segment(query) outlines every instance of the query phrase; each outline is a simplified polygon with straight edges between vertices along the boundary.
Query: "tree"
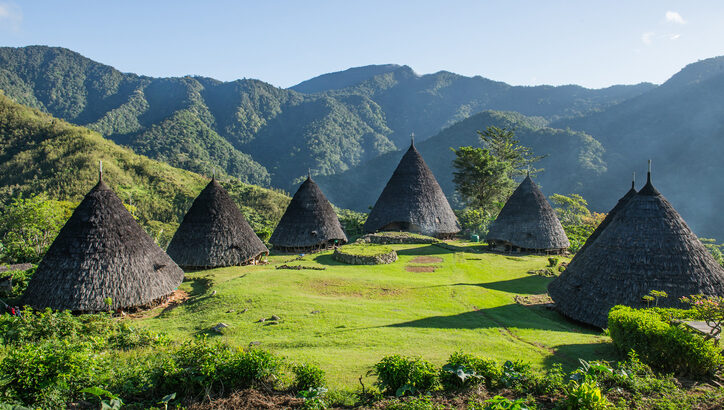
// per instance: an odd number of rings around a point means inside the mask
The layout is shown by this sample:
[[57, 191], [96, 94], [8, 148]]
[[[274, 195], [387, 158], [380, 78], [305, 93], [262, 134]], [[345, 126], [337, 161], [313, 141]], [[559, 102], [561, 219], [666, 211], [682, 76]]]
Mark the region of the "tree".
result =
[[521, 177], [529, 173], [534, 174], [543, 169], [538, 169], [532, 168], [532, 164], [544, 158], [546, 156], [536, 156], [529, 147], [523, 146], [515, 137], [514, 131], [506, 128], [501, 128], [493, 126], [489, 126], [483, 131], [477, 131], [479, 136], [492, 155], [499, 161], [509, 163], [511, 168], [510, 174], [510, 178]]
[[12, 263], [32, 262], [37, 263], [43, 256], [57, 235], [60, 230], [72, 213], [77, 204], [73, 202], [50, 200], [44, 193], [30, 198], [16, 197], [0, 215], [0, 238], [3, 244], [0, 260]]
[[468, 146], [454, 150], [456, 157], [453, 162], [454, 171], [453, 178], [457, 191], [469, 207], [482, 210], [487, 218], [496, 215], [512, 192], [515, 186], [513, 178], [525, 175], [528, 171], [535, 172], [540, 170], [530, 169], [532, 164], [544, 157], [534, 155], [530, 148], [520, 145], [512, 130], [492, 126], [483, 131], [477, 131], [485, 148], [480, 148]]
[[510, 178], [511, 170], [510, 163], [496, 159], [488, 149], [469, 147], [461, 147], [455, 151], [456, 157], [453, 162], [453, 166], [456, 170], [453, 174], [453, 180], [457, 190], [469, 206], [475, 208], [483, 210], [487, 215], [496, 214], [514, 187], [514, 181]]
[[586, 219], [591, 217], [591, 213], [587, 207], [587, 201], [581, 196], [577, 194], [572, 194], [569, 196], [558, 194], [553, 194], [550, 198], [555, 207], [555, 210], [562, 225], [582, 225]]

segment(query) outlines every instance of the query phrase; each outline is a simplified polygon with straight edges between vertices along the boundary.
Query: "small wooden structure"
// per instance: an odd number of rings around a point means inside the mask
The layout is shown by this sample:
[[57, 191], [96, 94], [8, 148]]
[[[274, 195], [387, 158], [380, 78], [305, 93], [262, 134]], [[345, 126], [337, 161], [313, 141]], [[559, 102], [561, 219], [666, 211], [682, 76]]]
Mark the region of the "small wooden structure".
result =
[[178, 265], [186, 269], [205, 269], [219, 267], [255, 264], [270, 252], [253, 230], [229, 195], [214, 177], [194, 201], [168, 246], [167, 252]]
[[683, 307], [679, 299], [684, 296], [699, 294], [724, 296], [724, 271], [663, 195], [652, 185], [649, 171], [646, 185], [623, 206], [616, 213], [608, 225], [585, 251], [576, 255], [564, 272], [549, 285], [548, 290], [559, 311], [572, 319], [602, 328], [607, 325], [608, 312], [614, 305], [624, 305], [639, 308], [647, 304], [641, 297], [654, 290], [667, 292], [668, 297], [658, 302], [665, 307]]
[[371, 211], [364, 225], [364, 232], [369, 233], [380, 231], [406, 231], [444, 239], [452, 237], [461, 230], [456, 217], [437, 181], [422, 157], [415, 147], [413, 138], [410, 147], [401, 160]]
[[528, 175], [512, 194], [496, 219], [491, 225], [486, 240], [492, 249], [507, 252], [525, 252], [551, 254], [559, 254], [565, 252], [570, 245], [569, 241], [557, 216], [545, 197], [538, 187]]
[[275, 249], [283, 252], [296, 253], [311, 253], [338, 247], [348, 242], [347, 238], [332, 206], [312, 178], [310, 173], [307, 178], [301, 185], [293, 197], [270, 239]]
[[184, 273], [174, 262], [153, 240], [134, 219], [117, 196], [103, 180], [101, 170], [98, 184], [90, 190], [63, 227], [45, 255], [31, 279], [24, 295], [24, 303], [38, 309], [48, 308], [81, 312], [92, 312], [140, 307], [154, 304], [172, 294], [184, 278]]

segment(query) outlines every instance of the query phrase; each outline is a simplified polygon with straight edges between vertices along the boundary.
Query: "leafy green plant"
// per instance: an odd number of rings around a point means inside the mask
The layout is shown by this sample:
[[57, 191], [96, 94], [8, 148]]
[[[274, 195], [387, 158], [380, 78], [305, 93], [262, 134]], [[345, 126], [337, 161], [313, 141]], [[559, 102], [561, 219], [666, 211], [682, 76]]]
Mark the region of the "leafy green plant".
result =
[[521, 398], [514, 400], [509, 399], [502, 396], [497, 395], [490, 399], [489, 399], [484, 402], [483, 410], [527, 410], [528, 408], [525, 404], [525, 400]]
[[470, 387], [482, 383], [489, 389], [496, 385], [500, 379], [501, 373], [500, 367], [494, 360], [480, 357], [460, 352], [455, 352], [449, 357], [440, 374], [440, 382], [445, 390], [453, 390], [465, 387]]
[[81, 393], [88, 393], [98, 398], [100, 402], [100, 410], [119, 410], [124, 403], [121, 398], [108, 391], [98, 387], [91, 387], [80, 390]]
[[580, 383], [573, 381], [569, 392], [564, 404], [566, 409], [576, 410], [580, 409], [591, 410], [602, 410], [610, 407], [610, 403], [593, 380], [587, 379]]
[[554, 268], [558, 265], [559, 259], [560, 258], [554, 257], [548, 257], [548, 267]]
[[414, 394], [432, 390], [438, 382], [438, 374], [434, 366], [429, 362], [421, 358], [415, 358], [405, 357], [398, 355], [392, 355], [385, 357], [375, 365], [373, 371], [377, 376], [379, 386], [389, 394], [394, 394], [399, 397], [408, 392]]
[[305, 410], [320, 410], [328, 408], [323, 398], [328, 389], [321, 387], [315, 388], [310, 388], [306, 390], [300, 390], [297, 394], [305, 400], [301, 408]]
[[176, 398], [176, 393], [174, 392], [163, 397], [157, 404], [161, 404], [164, 406], [164, 410], [167, 410], [168, 408], [168, 404], [173, 400]]
[[296, 365], [292, 367], [292, 372], [294, 373], [295, 379], [294, 385], [296, 389], [300, 391], [320, 388], [324, 387], [326, 383], [325, 378], [325, 374], [323, 370], [316, 366], [311, 364], [302, 364], [300, 365]]

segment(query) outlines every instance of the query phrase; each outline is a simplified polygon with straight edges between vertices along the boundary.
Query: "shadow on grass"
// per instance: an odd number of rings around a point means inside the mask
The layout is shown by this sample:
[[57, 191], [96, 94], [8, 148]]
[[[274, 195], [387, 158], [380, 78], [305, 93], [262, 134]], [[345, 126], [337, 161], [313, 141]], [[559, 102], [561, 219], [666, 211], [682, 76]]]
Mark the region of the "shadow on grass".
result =
[[333, 259], [332, 254], [322, 254], [324, 255], [319, 255], [313, 258], [314, 262], [319, 263], [317, 264], [332, 266], [338, 266], [343, 265], [352, 266], [345, 263], [337, 261]]
[[552, 281], [553, 278], [544, 277], [536, 275], [528, 275], [520, 278], [501, 281], [482, 283], [460, 283], [455, 286], [477, 286], [492, 290], [500, 291], [517, 294], [537, 294], [546, 293], [548, 284]]
[[213, 284], [213, 280], [209, 277], [200, 277], [198, 278], [187, 278], [183, 281], [190, 281], [192, 289], [188, 296], [195, 297], [206, 294]]
[[547, 293], [547, 286], [553, 278], [548, 278], [535, 275], [532, 275], [519, 278], [503, 281], [480, 283], [461, 283], [438, 285], [424, 286], [411, 289], [419, 289], [456, 286], [469, 286], [482, 287], [487, 289], [501, 291], [516, 294], [538, 294]]
[[588, 361], [599, 360], [614, 361], [622, 359], [610, 342], [601, 342], [599, 343], [562, 345], [554, 348], [554, 353], [544, 359], [543, 366], [549, 369], [554, 365], [560, 363], [567, 372], [573, 371], [581, 365], [579, 358]]
[[516, 304], [510, 304], [497, 307], [477, 310], [454, 315], [442, 316], [435, 316], [389, 325], [382, 327], [400, 327], [423, 328], [454, 329], [516, 328], [521, 329], [532, 329], [552, 331], [573, 332], [587, 334], [597, 334], [601, 332], [591, 329], [585, 329], [567, 321], [556, 313], [543, 308], [529, 307]]

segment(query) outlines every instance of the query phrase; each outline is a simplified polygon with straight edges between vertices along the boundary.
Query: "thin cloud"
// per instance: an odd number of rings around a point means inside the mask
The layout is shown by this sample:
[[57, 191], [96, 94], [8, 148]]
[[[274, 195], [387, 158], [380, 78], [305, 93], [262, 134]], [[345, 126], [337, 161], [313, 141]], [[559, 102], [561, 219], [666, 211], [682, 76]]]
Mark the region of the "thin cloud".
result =
[[23, 19], [22, 11], [18, 5], [13, 3], [0, 2], [0, 29], [4, 30], [17, 31], [19, 30]]
[[645, 32], [647, 33], [643, 33], [641, 37], [641, 41], [646, 45], [651, 45], [655, 34], [654, 32]]
[[678, 12], [672, 11], [667, 11], [665, 14], [665, 18], [667, 22], [675, 23], [676, 24], [686, 24], [686, 22], [683, 18]]
[[675, 40], [681, 37], [681, 35], [679, 34], [672, 34], [674, 35], [670, 35], [669, 39], [671, 40]]

